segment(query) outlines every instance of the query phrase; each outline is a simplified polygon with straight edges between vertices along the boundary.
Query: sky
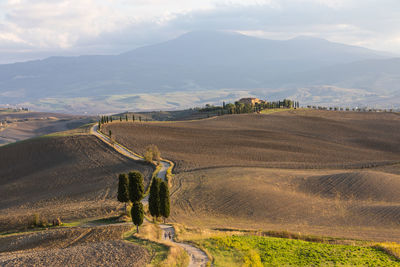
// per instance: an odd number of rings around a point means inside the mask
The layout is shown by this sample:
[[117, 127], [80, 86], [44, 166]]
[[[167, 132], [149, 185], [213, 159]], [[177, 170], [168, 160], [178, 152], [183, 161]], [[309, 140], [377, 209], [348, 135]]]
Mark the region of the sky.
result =
[[94, 54], [118, 54], [138, 47], [165, 41], [194, 30], [219, 30], [232, 31], [262, 38], [275, 39], [288, 39], [303, 35], [322, 38], [332, 41], [400, 54], [400, 0], [167, 0], [0, 0], [0, 63], [8, 63], [55, 56]]

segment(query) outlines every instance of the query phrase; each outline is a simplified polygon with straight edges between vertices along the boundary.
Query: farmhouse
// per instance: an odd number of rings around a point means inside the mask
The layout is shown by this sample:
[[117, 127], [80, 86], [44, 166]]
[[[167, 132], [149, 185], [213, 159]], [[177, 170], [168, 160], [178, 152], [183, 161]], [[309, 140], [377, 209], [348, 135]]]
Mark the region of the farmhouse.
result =
[[266, 102], [257, 98], [242, 98], [237, 102], [245, 104], [249, 104], [253, 106], [256, 104], [261, 103], [262, 103]]

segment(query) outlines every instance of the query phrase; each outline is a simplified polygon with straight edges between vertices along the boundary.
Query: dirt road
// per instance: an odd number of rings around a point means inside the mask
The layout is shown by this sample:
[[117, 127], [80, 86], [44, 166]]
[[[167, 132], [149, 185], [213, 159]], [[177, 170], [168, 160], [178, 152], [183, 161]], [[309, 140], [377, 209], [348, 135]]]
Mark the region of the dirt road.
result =
[[162, 230], [162, 239], [168, 242], [171, 242], [185, 249], [187, 253], [188, 253], [190, 258], [189, 267], [202, 266], [200, 267], [207, 266], [207, 262], [209, 261], [208, 257], [205, 252], [191, 245], [185, 243], [181, 243], [173, 241], [173, 238], [175, 234], [175, 231], [173, 227], [169, 225], [159, 225]]
[[[162, 230], [162, 238], [179, 246], [186, 250], [190, 258], [189, 267], [201, 266], [200, 267], [206, 266], [209, 260], [207, 255], [201, 250], [189, 244], [176, 242], [174, 241], [175, 229], [170, 225], [161, 224], [160, 227]], [[101, 140], [107, 144], [111, 146], [118, 152], [126, 156], [135, 160], [145, 160], [141, 156], [128, 149], [121, 145], [113, 141], [107, 136], [103, 134], [98, 131], [98, 125], [96, 124], [91, 128], [90, 132]], [[161, 168], [157, 175], [158, 178], [165, 180], [167, 171], [171, 166], [169, 162], [162, 160], [160, 162]], [[144, 204], [148, 201], [146, 197]]]

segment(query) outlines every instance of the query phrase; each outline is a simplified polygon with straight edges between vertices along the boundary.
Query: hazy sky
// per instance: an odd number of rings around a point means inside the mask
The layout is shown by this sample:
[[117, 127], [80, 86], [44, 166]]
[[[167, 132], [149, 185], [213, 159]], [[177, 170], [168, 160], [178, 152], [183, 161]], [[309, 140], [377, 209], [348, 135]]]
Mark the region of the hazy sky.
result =
[[400, 0], [394, 0], [195, 0], [45, 0], [0, 0], [0, 63], [25, 60], [55, 55], [106, 54], [116, 54], [140, 46], [170, 39], [191, 30], [225, 30], [236, 31], [255, 36], [274, 39], [286, 39], [301, 35], [307, 35], [324, 38], [333, 41], [361, 46], [400, 54]]

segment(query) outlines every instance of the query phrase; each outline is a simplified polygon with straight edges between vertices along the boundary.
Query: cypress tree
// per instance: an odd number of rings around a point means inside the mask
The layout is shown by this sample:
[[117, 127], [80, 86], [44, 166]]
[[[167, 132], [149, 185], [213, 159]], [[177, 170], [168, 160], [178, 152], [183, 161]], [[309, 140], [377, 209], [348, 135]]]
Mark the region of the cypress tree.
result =
[[140, 123], [142, 119], [140, 115], [139, 118]]
[[170, 213], [170, 202], [168, 185], [166, 181], [162, 181], [160, 185], [159, 197], [160, 199], [160, 215], [164, 218], [164, 222], [165, 224], [165, 219], [169, 217]]
[[127, 113], [125, 117], [126, 121], [128, 121], [128, 117]]
[[129, 199], [133, 202], [137, 202], [142, 200], [144, 193], [143, 176], [140, 172], [136, 171], [135, 171], [128, 173], [129, 179]]
[[132, 117], [133, 123], [135, 120], [135, 115], [133, 113]]
[[110, 116], [110, 122], [114, 121], [113, 120], [112, 116]]
[[150, 188], [149, 203], [149, 210], [154, 219], [160, 216], [160, 198], [159, 194], [160, 190], [160, 185], [162, 182], [160, 178], [154, 178]]
[[122, 117], [120, 115], [120, 120], [122, 123]]
[[112, 131], [110, 130], [109, 130], [109, 135], [110, 139], [112, 135]]
[[131, 216], [133, 224], [137, 226], [137, 233], [139, 233], [139, 226], [142, 225], [144, 217], [144, 211], [143, 204], [140, 202], [136, 201], [135, 203], [134, 201], [131, 210]]
[[118, 193], [117, 198], [119, 202], [125, 203], [125, 211], [126, 209], [126, 204], [129, 200], [129, 186], [128, 188], [129, 182], [127, 174], [120, 174], [119, 177], [118, 189]]

